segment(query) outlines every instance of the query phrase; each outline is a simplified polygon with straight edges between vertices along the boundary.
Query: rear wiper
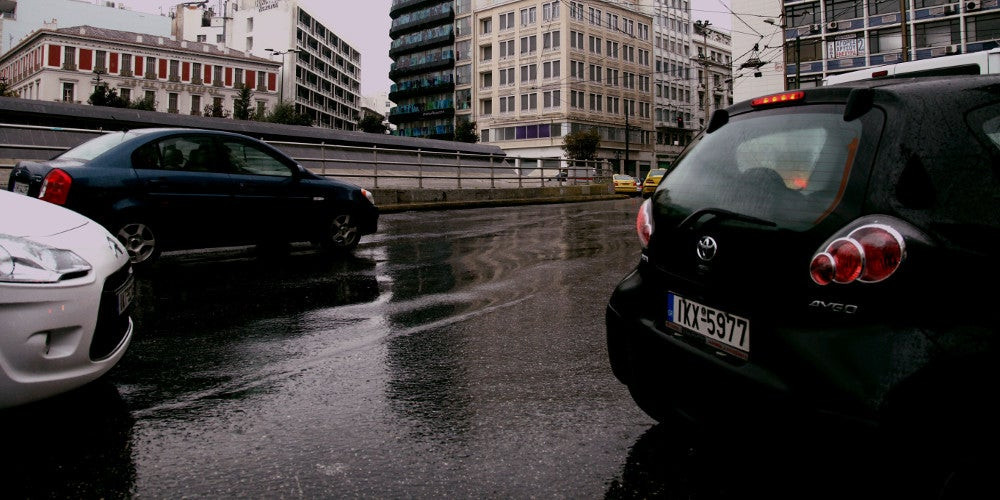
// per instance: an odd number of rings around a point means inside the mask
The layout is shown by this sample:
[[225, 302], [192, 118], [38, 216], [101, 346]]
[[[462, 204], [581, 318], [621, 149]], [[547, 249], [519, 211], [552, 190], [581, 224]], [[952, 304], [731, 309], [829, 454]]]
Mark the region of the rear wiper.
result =
[[739, 213], [719, 208], [703, 208], [694, 212], [684, 219], [676, 228], [683, 229], [693, 224], [706, 215], [711, 214], [723, 219], [730, 219], [770, 227], [777, 227], [776, 223], [768, 220]]

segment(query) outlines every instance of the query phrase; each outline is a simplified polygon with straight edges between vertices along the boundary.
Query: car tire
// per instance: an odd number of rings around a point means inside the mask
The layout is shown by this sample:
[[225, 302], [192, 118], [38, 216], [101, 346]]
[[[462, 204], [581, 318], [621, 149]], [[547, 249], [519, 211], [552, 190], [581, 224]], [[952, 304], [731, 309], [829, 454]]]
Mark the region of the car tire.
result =
[[157, 238], [157, 234], [151, 225], [140, 220], [129, 220], [115, 225], [114, 235], [125, 247], [129, 255], [130, 262], [136, 267], [148, 267], [157, 259], [161, 251], [160, 244]]
[[318, 241], [319, 245], [323, 250], [334, 253], [347, 253], [353, 251], [357, 246], [361, 236], [359, 227], [353, 215], [349, 214], [338, 214], [327, 221], [324, 232], [319, 236]]

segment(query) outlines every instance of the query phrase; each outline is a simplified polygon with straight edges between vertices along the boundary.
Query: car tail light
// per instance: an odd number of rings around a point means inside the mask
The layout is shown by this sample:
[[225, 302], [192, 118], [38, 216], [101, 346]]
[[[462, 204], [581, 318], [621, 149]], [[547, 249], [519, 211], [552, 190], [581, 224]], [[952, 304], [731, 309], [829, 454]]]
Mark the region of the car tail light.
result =
[[72, 183], [72, 179], [69, 174], [62, 170], [57, 168], [50, 171], [44, 178], [39, 195], [40, 199], [59, 205], [65, 205], [70, 188]]
[[641, 204], [636, 220], [636, 229], [641, 243], [644, 248], [648, 246], [654, 227], [653, 223], [651, 199], [647, 199]]
[[891, 276], [899, 267], [905, 255], [905, 241], [900, 232], [887, 224], [865, 224], [850, 231], [846, 237], [838, 237], [821, 249], [813, 258], [810, 264], [810, 276], [815, 283], [822, 285], [831, 283], [847, 284], [856, 281], [867, 283], [879, 282]]
[[794, 91], [758, 97], [752, 100], [750, 105], [753, 107], [769, 106], [774, 105], [785, 104], [804, 100], [805, 96], [804, 91]]

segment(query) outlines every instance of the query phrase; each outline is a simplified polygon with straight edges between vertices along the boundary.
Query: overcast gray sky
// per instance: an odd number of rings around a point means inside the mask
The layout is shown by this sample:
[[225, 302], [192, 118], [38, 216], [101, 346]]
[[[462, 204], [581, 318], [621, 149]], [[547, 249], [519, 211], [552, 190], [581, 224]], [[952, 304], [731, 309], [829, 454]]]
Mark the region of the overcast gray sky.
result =
[[[388, 33], [390, 25], [389, 8], [392, 0], [300, 0], [300, 6], [362, 53], [361, 76], [361, 93], [366, 96], [388, 91], [391, 81], [388, 77], [389, 66], [392, 62], [388, 55], [390, 40]], [[731, 16], [727, 9], [730, 0], [692, 0], [692, 19], [709, 19], [718, 29], [731, 30]], [[179, 0], [121, 0], [133, 10], [154, 13], [161, 12], [166, 14], [172, 6], [183, 2]], [[220, 0], [209, 0], [209, 6], [218, 6]]]

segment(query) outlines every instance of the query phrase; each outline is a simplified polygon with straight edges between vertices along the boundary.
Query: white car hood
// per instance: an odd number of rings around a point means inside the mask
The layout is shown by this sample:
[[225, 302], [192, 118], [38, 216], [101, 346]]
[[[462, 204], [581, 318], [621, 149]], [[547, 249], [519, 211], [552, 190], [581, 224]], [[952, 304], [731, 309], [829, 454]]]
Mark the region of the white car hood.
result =
[[87, 224], [92, 221], [84, 216], [63, 207], [37, 199], [7, 191], [0, 191], [0, 233], [21, 237], [43, 237], [62, 233]]

